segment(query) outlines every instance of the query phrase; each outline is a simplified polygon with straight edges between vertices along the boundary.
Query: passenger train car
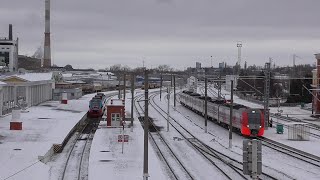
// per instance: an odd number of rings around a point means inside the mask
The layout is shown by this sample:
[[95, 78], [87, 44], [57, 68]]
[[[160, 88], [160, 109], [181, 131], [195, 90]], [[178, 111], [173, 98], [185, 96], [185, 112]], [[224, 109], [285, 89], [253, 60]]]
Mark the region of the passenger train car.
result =
[[98, 94], [89, 101], [89, 106], [88, 117], [96, 118], [97, 117], [101, 117], [104, 113], [105, 109], [106, 97], [103, 93], [96, 93]]
[[[263, 110], [259, 109], [250, 108], [239, 104], [233, 104], [233, 127], [239, 130], [242, 135], [249, 136], [263, 136], [264, 132], [264, 117]], [[213, 100], [208, 97], [207, 110], [208, 119], [216, 120], [220, 124], [228, 126], [230, 121], [230, 108], [231, 104], [227, 103], [224, 101]], [[200, 94], [194, 93], [188, 91], [184, 91], [180, 95], [180, 103], [185, 106], [194, 111], [204, 116], [205, 112], [205, 102], [204, 97], [201, 97]]]

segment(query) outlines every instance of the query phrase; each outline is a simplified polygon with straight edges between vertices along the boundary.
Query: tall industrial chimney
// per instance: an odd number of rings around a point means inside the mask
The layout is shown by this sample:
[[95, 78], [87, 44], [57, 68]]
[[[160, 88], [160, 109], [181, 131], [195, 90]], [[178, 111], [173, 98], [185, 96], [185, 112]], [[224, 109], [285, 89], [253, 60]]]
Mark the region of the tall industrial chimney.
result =
[[9, 40], [13, 40], [12, 29], [12, 24], [9, 24]]
[[45, 31], [44, 50], [44, 54], [43, 67], [51, 67], [51, 55], [50, 38], [50, 0], [45, 0]]

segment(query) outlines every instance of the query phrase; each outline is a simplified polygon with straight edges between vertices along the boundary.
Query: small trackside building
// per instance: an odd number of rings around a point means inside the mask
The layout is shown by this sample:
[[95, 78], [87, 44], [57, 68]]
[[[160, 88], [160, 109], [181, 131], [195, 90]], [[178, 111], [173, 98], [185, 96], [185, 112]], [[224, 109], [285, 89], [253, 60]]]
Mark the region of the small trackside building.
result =
[[125, 120], [125, 107], [124, 100], [120, 99], [111, 99], [111, 103], [108, 105], [107, 106], [107, 114], [106, 112], [107, 120], [107, 126], [110, 127], [119, 127], [123, 125], [122, 122], [123, 121]]

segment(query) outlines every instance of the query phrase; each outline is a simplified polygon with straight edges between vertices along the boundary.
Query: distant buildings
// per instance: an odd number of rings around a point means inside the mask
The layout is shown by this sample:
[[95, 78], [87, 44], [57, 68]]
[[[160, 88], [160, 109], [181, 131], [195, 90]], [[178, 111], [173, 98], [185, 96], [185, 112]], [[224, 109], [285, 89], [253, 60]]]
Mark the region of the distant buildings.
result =
[[17, 71], [18, 63], [18, 38], [17, 40], [13, 40], [12, 30], [12, 26], [10, 23], [9, 28], [9, 36], [7, 37], [0, 37], [0, 66], [7, 71], [8, 71], [12, 72]]

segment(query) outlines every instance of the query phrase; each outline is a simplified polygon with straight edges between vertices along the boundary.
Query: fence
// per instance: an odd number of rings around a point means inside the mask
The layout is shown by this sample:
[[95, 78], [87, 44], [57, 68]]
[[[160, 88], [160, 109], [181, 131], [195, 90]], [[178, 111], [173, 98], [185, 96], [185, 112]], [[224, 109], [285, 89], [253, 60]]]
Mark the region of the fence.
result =
[[288, 139], [291, 140], [303, 141], [307, 141], [309, 140], [310, 128], [306, 126], [305, 127], [306, 123], [289, 123], [291, 124], [287, 124], [288, 128]]

